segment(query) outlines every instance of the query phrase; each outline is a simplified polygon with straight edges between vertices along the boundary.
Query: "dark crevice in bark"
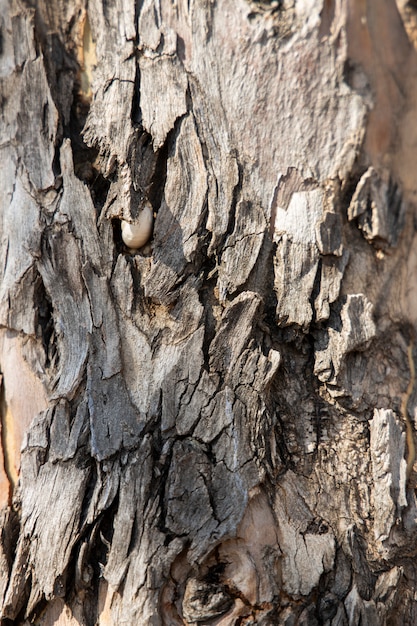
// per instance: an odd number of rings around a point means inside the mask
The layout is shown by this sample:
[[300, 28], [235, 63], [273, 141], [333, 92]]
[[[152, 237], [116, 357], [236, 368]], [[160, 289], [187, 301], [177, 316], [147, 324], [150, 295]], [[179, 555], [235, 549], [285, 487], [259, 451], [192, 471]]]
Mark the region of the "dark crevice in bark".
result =
[[114, 523], [119, 505], [119, 495], [117, 494], [112, 504], [103, 514], [98, 522], [98, 534], [95, 541], [95, 547], [90, 551], [94, 559], [94, 564], [97, 569], [98, 566], [100, 577], [102, 574], [102, 569], [107, 563], [108, 558], [114, 531]]
[[329, 317], [326, 324], [326, 328], [331, 328], [340, 333], [343, 327], [341, 317], [341, 313], [343, 306], [346, 302], [346, 296], [339, 296], [339, 298], [334, 302], [330, 304], [330, 312]]
[[57, 189], [61, 186], [62, 182], [61, 171], [60, 157], [59, 146], [55, 147], [55, 152], [53, 161], [52, 165], [52, 169], [55, 176], [55, 188]]
[[[68, 33], [63, 33], [54, 21], [54, 14], [42, 3], [30, 3], [34, 8], [34, 18], [35, 44], [38, 54], [42, 53], [49, 89], [58, 114], [58, 119], [55, 143], [55, 154], [52, 167], [56, 179], [55, 188], [59, 187], [61, 183], [61, 172], [59, 151], [64, 137], [72, 136], [67, 132], [67, 126], [71, 124], [72, 112], [77, 92], [75, 87], [79, 88], [79, 67], [73, 50], [69, 48], [67, 43], [64, 39]], [[48, 103], [45, 103], [43, 114], [44, 121], [42, 127], [47, 129]], [[86, 169], [85, 165], [82, 170], [85, 176]], [[74, 167], [76, 162], [75, 158]]]
[[[262, 340], [260, 344], [265, 355], [268, 353], [270, 348], [276, 349], [282, 356], [285, 342], [287, 341], [285, 330], [281, 328], [277, 325], [276, 314], [278, 299], [274, 284], [273, 260], [276, 254], [277, 244], [272, 241], [271, 235], [266, 232], [258, 260], [262, 259], [264, 264], [259, 267], [257, 263], [251, 274], [257, 281], [259, 280], [263, 283], [261, 293], [263, 305], [262, 304], [261, 320], [258, 326], [262, 334]], [[268, 400], [274, 387], [274, 381], [281, 377], [280, 367], [268, 391]], [[271, 414], [275, 411], [271, 410]]]
[[83, 598], [83, 615], [86, 626], [94, 626], [97, 620], [99, 586], [102, 579], [103, 570], [106, 565], [114, 531], [114, 522], [119, 506], [119, 496], [118, 492], [108, 508], [100, 513], [93, 523], [83, 527], [83, 520], [89, 507], [91, 498], [94, 492], [95, 482], [92, 474], [84, 500], [82, 513], [80, 521], [81, 534], [72, 551], [72, 556], [63, 578], [63, 583], [65, 590], [64, 594], [69, 606], [78, 602], [77, 598], [81, 594]]
[[168, 506], [168, 500], [166, 492], [166, 485], [167, 485], [171, 467], [173, 454], [173, 440], [170, 441], [169, 448], [167, 447], [168, 438], [163, 438], [161, 433], [158, 429], [158, 441], [156, 442], [154, 437], [153, 441], [154, 467], [158, 467], [158, 475], [157, 479], [153, 481], [153, 489], [159, 500], [159, 516], [155, 526], [165, 535], [164, 545], [167, 546], [176, 536], [166, 525]]
[[100, 171], [93, 166], [92, 170], [93, 174], [92, 180], [89, 182], [89, 186], [93, 203], [96, 209], [97, 215], [100, 215], [102, 209], [106, 201], [106, 200], [110, 185], [110, 181], [103, 176]]
[[[140, 106], [140, 73], [139, 64], [140, 63], [136, 62], [136, 68], [133, 95], [131, 113], [131, 120], [133, 125], [141, 126], [142, 120], [142, 116]], [[138, 23], [136, 18], [136, 24]]]
[[[209, 280], [203, 280], [203, 286], [199, 293], [200, 301], [204, 307], [204, 336], [202, 348], [204, 359], [204, 366], [207, 372], [210, 372], [210, 357], [209, 352], [210, 346], [216, 334], [217, 319], [214, 313], [214, 306], [218, 304], [218, 300], [215, 295], [216, 281], [216, 277], [214, 276]], [[215, 268], [215, 260], [212, 257], [211, 264], [209, 259], [207, 263], [207, 275]], [[211, 270], [209, 271], [210, 266]]]
[[[98, 582], [102, 576], [103, 570], [107, 562], [114, 531], [114, 521], [117, 515], [119, 504], [119, 494], [117, 493], [113, 501], [105, 511], [102, 511], [93, 523], [84, 529], [80, 538], [74, 547], [69, 573], [67, 579], [71, 581], [75, 580], [78, 587], [88, 589], [92, 595], [98, 594]], [[85, 568], [89, 568], [89, 581], [79, 579]], [[81, 555], [81, 551], [84, 545], [87, 549], [84, 557]], [[77, 572], [76, 569], [81, 566], [81, 571]], [[93, 607], [96, 602], [92, 602]]]
[[317, 310], [316, 312], [315, 302], [320, 292], [321, 285], [322, 265], [322, 259], [320, 256], [318, 263], [316, 273], [312, 290], [309, 298], [309, 302], [312, 310], [312, 317], [311, 326], [316, 326], [317, 322], [316, 323]]
[[137, 515], [135, 511], [131, 525], [130, 536], [129, 542], [126, 553], [127, 557], [134, 553], [136, 546], [140, 545], [141, 535], [143, 529], [140, 528], [140, 524], [138, 522]]
[[357, 239], [361, 238], [359, 229], [357, 227], [357, 218], [351, 223], [348, 218], [348, 210], [357, 187], [362, 177], [365, 173], [367, 169], [367, 164], [360, 162], [362, 161], [361, 157], [358, 157], [349, 174], [341, 183], [340, 192], [340, 200], [341, 214], [344, 224], [350, 226], [350, 235], [353, 235]]
[[[153, 174], [147, 188], [148, 197], [155, 211], [157, 211], [161, 204], [163, 198], [167, 173], [167, 166], [168, 158], [174, 143], [174, 128], [168, 135], [162, 147], [157, 151]], [[150, 135], [144, 132], [143, 134], [147, 141], [150, 151], [152, 144]]]
[[281, 473], [291, 467], [291, 455], [286, 444], [285, 429], [284, 424], [281, 418], [279, 411], [275, 406], [275, 402], [273, 402], [274, 408], [274, 413], [270, 412], [272, 416], [274, 416], [271, 422], [271, 426], [279, 459], [282, 465], [283, 466], [276, 469], [276, 461], [272, 462], [272, 451], [268, 445], [268, 449], [270, 450], [271, 462], [268, 468], [269, 470], [270, 480], [272, 477], [272, 482], [275, 482], [279, 475]]
[[[42, 21], [42, 17], [38, 16], [37, 21], [43, 44], [49, 83], [56, 107], [58, 111], [60, 128], [58, 133], [57, 150], [58, 155], [56, 160], [59, 164], [59, 147], [63, 138], [70, 138], [73, 157], [74, 172], [77, 177], [89, 186], [93, 202], [99, 215], [105, 202], [110, 184], [101, 173], [99, 168], [96, 164], [98, 149], [94, 147], [90, 147], [83, 141], [83, 131], [90, 108], [91, 94], [84, 93], [82, 75], [86, 74], [85, 68], [80, 66], [81, 61], [75, 57], [75, 46], [67, 50], [57, 34], [52, 35], [53, 43], [49, 41], [51, 37], [47, 32], [47, 25]], [[76, 21], [80, 17], [73, 14], [71, 28], [77, 28]], [[83, 29], [89, 28], [88, 15]], [[55, 74], [48, 70], [49, 65], [54, 70]], [[61, 63], [56, 64], [59, 58]], [[55, 98], [54, 93], [59, 93]]]
[[[48, 604], [44, 594], [38, 592], [38, 596], [35, 605], [29, 596], [29, 594], [26, 595], [25, 600], [25, 618], [31, 623], [35, 623], [40, 617], [46, 608]], [[21, 618], [19, 614], [16, 621], [19, 623]], [[54, 591], [55, 598], [57, 590], [55, 586]], [[32, 588], [32, 580], [29, 587]]]
[[[281, 460], [286, 469], [298, 470], [308, 474], [314, 455], [307, 454], [304, 446], [300, 441], [300, 431], [305, 428], [304, 421], [309, 420], [313, 425], [317, 425], [317, 407], [312, 410], [308, 399], [312, 397], [318, 400], [315, 381], [312, 374], [309, 374], [311, 366], [309, 351], [304, 339], [302, 346], [287, 344], [283, 353], [281, 350], [283, 361], [279, 369], [279, 374], [272, 383], [269, 397], [267, 404], [271, 413], [275, 418], [273, 426], [275, 432], [276, 446]], [[300, 363], [300, 352], [304, 353], [304, 358]], [[313, 437], [317, 442], [317, 431]], [[300, 420], [293, 416], [303, 416]]]
[[0, 539], [1, 546], [7, 562], [10, 573], [16, 556], [17, 545], [21, 529], [21, 510], [14, 505], [12, 505], [2, 511], [0, 515], [1, 528]]
[[90, 105], [88, 99], [83, 96], [80, 92], [80, 84], [75, 80], [73, 94], [73, 101], [68, 125], [64, 128], [64, 133], [71, 141], [71, 146], [73, 155], [74, 173], [81, 180], [88, 185], [91, 194], [92, 200], [98, 215], [105, 203], [111, 182], [105, 178], [95, 164], [98, 154], [97, 148], [90, 147], [83, 141], [83, 131], [88, 114]]
[[347, 210], [349, 206], [357, 186], [362, 176], [365, 172], [367, 168], [354, 168], [354, 170], [350, 173], [349, 177], [345, 178], [341, 187], [340, 199], [340, 203], [343, 209], [342, 215], [346, 224], [347, 220]]
[[[79, 527], [81, 529], [83, 529], [86, 523], [87, 517], [89, 510], [90, 505], [98, 479], [98, 471], [96, 465], [92, 462], [87, 461], [87, 463], [90, 463], [90, 473], [89, 480], [84, 493], [83, 502], [81, 508]], [[117, 499], [117, 493], [115, 497]]]
[[219, 263], [220, 265], [222, 255], [225, 249], [225, 243], [228, 237], [234, 233], [236, 224], [236, 210], [238, 201], [242, 191], [243, 177], [243, 166], [239, 161], [236, 154], [232, 156], [234, 156], [235, 160], [238, 170], [238, 180], [233, 190], [232, 200], [230, 208], [228, 210], [229, 219], [227, 228], [217, 248], [219, 259]]
[[[263, 323], [267, 326], [272, 343], [274, 339], [278, 339], [276, 316], [277, 304], [278, 303], [276, 290], [274, 288], [274, 271], [268, 271], [266, 275], [265, 284], [265, 290], [263, 308]], [[276, 254], [277, 244], [271, 241], [271, 246], [269, 250], [269, 257], [266, 261], [269, 267], [273, 267], [273, 259]]]
[[113, 239], [115, 248], [114, 253], [113, 266], [113, 270], [116, 263], [118, 255], [127, 251], [127, 249], [124, 243], [122, 238], [121, 227], [121, 220], [114, 218], [111, 222], [113, 234]]
[[140, 42], [139, 25], [139, 21], [141, 9], [144, 0], [134, 0], [134, 20], [135, 30], [134, 47], [136, 59], [135, 85], [133, 98], [132, 102], [131, 117], [132, 124], [140, 123], [140, 119], [136, 123], [136, 117], [140, 117], [139, 101], [140, 87], [140, 73], [138, 60], [139, 56], [139, 46]]
[[[314, 333], [312, 332], [306, 335], [305, 342], [307, 353], [307, 360], [305, 364], [306, 378], [308, 379], [309, 389], [309, 394], [312, 400], [313, 400], [314, 412], [312, 420], [315, 430], [316, 437], [315, 440], [316, 445], [312, 455], [315, 462], [316, 461], [319, 445], [321, 441], [323, 429], [323, 420], [329, 419], [329, 405], [324, 401], [320, 395], [320, 385], [316, 376], [311, 372], [314, 372], [316, 343], [315, 340]], [[321, 265], [321, 259], [319, 262], [319, 269]]]
[[56, 342], [56, 337], [53, 313], [54, 313], [51, 299], [45, 288], [42, 278], [39, 275], [35, 284], [34, 297], [35, 325], [37, 337], [41, 340], [45, 355], [45, 367], [49, 368], [53, 363], [56, 368], [59, 364], [59, 355]]

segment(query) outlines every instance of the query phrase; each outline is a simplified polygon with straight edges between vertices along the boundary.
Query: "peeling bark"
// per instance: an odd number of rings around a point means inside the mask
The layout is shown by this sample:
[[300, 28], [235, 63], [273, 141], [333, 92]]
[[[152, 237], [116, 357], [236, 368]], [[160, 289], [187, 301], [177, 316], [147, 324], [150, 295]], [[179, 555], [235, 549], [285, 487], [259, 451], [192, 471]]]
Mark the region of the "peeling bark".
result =
[[[0, 18], [0, 206], [1, 212], [0, 283], [0, 618], [2, 624], [165, 625], [411, 625], [417, 622], [415, 419], [415, 374], [417, 315], [416, 180], [417, 110], [416, 5], [406, 0], [314, 2], [240, 0], [85, 2], [2, 0]], [[121, 223], [135, 224], [150, 206], [155, 220], [151, 239], [137, 251], [123, 243]]]

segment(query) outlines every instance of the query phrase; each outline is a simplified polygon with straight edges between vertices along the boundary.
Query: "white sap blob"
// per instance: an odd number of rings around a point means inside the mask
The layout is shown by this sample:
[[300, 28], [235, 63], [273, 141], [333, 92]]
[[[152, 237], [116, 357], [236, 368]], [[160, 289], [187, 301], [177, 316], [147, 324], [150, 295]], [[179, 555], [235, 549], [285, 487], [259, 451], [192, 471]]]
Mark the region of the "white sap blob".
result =
[[121, 221], [121, 229], [123, 241], [127, 247], [134, 249], [141, 248], [147, 243], [151, 236], [153, 225], [153, 211], [151, 206], [147, 204], [143, 207], [135, 223], [130, 223], [124, 220]]

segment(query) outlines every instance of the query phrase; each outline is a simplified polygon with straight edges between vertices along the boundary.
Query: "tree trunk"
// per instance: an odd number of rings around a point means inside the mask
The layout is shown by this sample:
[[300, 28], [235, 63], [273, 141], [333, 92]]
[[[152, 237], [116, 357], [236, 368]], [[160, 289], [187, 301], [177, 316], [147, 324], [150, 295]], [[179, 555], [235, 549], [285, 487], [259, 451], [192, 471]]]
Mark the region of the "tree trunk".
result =
[[[417, 301], [417, 123], [416, 2], [335, 0], [128, 0], [0, 0], [1, 206], [0, 366], [2, 375], [0, 496], [0, 599], [2, 624], [135, 625], [408, 625], [417, 624], [417, 515], [414, 462]], [[131, 223], [140, 233], [136, 243], [126, 236]]]

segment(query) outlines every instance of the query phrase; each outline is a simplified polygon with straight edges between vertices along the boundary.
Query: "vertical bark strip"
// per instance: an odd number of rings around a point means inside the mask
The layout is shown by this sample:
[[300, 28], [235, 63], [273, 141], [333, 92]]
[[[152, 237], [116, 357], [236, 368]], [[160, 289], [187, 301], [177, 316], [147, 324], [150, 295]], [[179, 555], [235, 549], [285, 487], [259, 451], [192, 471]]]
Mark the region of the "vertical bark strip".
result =
[[[417, 623], [417, 535], [414, 362], [417, 357], [416, 216], [417, 85], [415, 1], [341, 0], [175, 0], [73, 0], [0, 0], [0, 272], [0, 417], [0, 619], [2, 624], [135, 625], [404, 625]], [[144, 207], [152, 206], [154, 225], [151, 241], [137, 251], [123, 242], [121, 222], [136, 223]]]

